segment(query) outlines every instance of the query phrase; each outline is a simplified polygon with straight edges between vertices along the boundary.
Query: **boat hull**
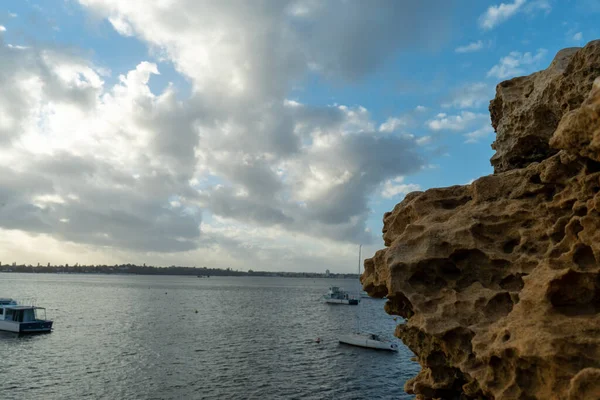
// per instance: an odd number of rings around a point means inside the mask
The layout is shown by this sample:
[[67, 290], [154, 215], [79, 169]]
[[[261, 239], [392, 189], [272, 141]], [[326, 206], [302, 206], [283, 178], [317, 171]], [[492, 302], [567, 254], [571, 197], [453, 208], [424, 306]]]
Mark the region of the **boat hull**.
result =
[[20, 333], [38, 333], [51, 332], [53, 323], [53, 321], [37, 321], [33, 322], [25, 322], [20, 324]]
[[0, 321], [0, 331], [4, 331], [16, 333], [40, 333], [51, 332], [53, 323], [53, 321], [38, 321], [26, 322], [4, 321]]
[[360, 347], [378, 350], [389, 351], [397, 351], [398, 349], [397, 345], [393, 343], [374, 340], [368, 339], [361, 335], [346, 335], [339, 338], [339, 342], [345, 344]]
[[359, 300], [357, 299], [326, 299], [326, 302], [330, 304], [338, 304], [353, 305], [357, 305], [359, 304]]

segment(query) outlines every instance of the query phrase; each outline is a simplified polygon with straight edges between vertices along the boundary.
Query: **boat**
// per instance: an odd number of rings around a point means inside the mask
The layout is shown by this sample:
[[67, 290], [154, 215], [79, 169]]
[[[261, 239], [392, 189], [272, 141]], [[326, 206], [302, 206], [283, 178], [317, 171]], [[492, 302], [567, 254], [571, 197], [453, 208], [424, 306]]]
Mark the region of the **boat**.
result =
[[359, 299], [352, 297], [346, 292], [338, 287], [332, 285], [329, 289], [328, 294], [324, 296], [326, 302], [332, 304], [359, 305]]
[[28, 305], [19, 304], [18, 302], [10, 298], [0, 298], [0, 331], [5, 331], [17, 333], [36, 333], [51, 332], [53, 321], [46, 319], [46, 309], [43, 307], [39, 307], [32, 304]]
[[366, 348], [381, 350], [394, 351], [398, 351], [398, 345], [392, 342], [383, 339], [377, 335], [372, 333], [368, 333], [355, 333], [344, 335], [339, 338], [339, 342], [345, 344]]
[[[398, 345], [390, 341], [384, 339], [373, 333], [360, 331], [360, 319], [357, 311], [356, 317], [357, 323], [357, 328], [356, 332], [339, 337], [339, 343], [377, 350], [398, 351]], [[359, 248], [358, 274], [360, 278], [361, 251], [362, 245], [360, 245]]]

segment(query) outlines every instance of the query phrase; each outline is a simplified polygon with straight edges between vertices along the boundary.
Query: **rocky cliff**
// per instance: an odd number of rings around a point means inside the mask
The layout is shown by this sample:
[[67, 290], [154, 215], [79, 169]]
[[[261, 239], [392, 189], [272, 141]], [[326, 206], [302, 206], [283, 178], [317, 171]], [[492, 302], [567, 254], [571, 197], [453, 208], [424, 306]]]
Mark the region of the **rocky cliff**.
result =
[[547, 70], [500, 83], [490, 107], [493, 126], [497, 133], [492, 161], [496, 173], [480, 178], [471, 184], [411, 193], [384, 217], [383, 237], [386, 247], [366, 261], [362, 280], [364, 289], [377, 298], [387, 295], [386, 312], [404, 317], [407, 322], [398, 326], [395, 333], [416, 355], [423, 370], [404, 386], [407, 392], [416, 394], [418, 399], [600, 399], [600, 77], [600, 40], [583, 47], [561, 50]]

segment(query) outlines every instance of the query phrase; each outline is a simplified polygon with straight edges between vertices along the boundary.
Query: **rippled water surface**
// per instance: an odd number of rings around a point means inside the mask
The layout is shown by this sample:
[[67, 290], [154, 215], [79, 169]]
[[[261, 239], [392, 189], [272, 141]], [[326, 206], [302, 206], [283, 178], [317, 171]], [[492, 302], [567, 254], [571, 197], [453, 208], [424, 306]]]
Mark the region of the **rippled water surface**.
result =
[[[418, 372], [418, 365], [409, 360], [413, 355], [402, 343], [398, 353], [381, 352], [337, 344], [337, 336], [354, 330], [358, 311], [361, 328], [392, 338], [396, 322], [383, 311], [384, 300], [363, 299], [359, 306], [328, 305], [320, 298], [331, 284], [355, 291], [359, 285], [353, 280], [229, 277], [219, 278], [95, 275], [17, 274], [0, 274], [0, 296], [17, 298], [34, 297], [39, 305], [47, 308], [48, 317], [55, 320], [52, 334], [20, 337], [9, 333], [0, 333], [0, 399], [84, 398], [127, 399], [411, 399], [403, 390], [403, 383]], [[321, 344], [314, 343], [317, 336], [323, 340]]]

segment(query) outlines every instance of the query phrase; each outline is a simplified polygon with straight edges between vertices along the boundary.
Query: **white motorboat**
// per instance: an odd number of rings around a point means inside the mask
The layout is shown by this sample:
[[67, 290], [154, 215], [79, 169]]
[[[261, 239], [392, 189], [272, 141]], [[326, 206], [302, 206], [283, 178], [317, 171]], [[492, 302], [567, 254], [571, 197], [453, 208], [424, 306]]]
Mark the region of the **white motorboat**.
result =
[[339, 342], [345, 344], [367, 348], [374, 349], [392, 351], [398, 351], [398, 345], [390, 341], [385, 340], [375, 334], [369, 333], [354, 333], [350, 334], [344, 335], [339, 338]]
[[329, 290], [328, 294], [323, 297], [327, 303], [334, 304], [359, 305], [359, 299], [351, 297], [349, 294], [338, 287], [332, 286]]
[[18, 304], [15, 300], [8, 298], [0, 298], [0, 330], [17, 333], [35, 333], [50, 332], [52, 329], [53, 321], [46, 319], [46, 315], [45, 308], [32, 305], [26, 305]]

